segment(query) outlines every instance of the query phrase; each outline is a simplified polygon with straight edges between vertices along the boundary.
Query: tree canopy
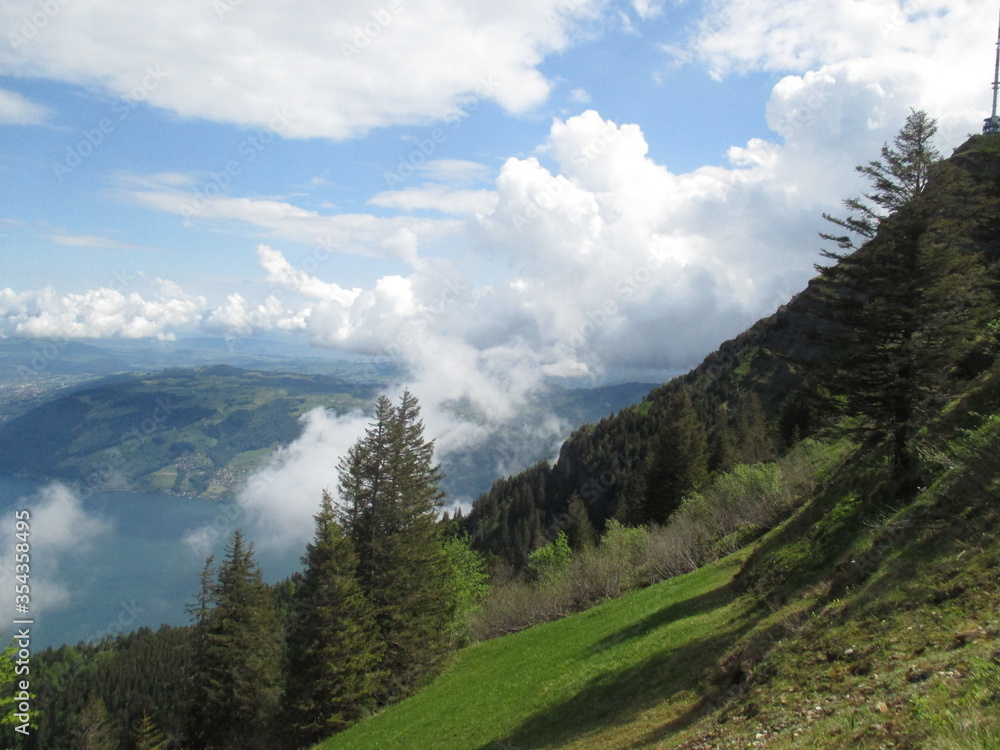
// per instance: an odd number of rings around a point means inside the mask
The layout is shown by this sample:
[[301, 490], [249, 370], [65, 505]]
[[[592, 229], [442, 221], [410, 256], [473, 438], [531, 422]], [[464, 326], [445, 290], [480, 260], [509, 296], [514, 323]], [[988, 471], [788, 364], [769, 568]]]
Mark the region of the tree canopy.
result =
[[850, 252], [822, 251], [834, 264], [817, 266], [821, 276], [815, 288], [820, 305], [817, 314], [835, 325], [824, 358], [818, 364], [821, 383], [850, 421], [844, 424], [851, 430], [889, 443], [892, 471], [901, 493], [912, 491], [915, 481], [913, 440], [920, 411], [946, 391], [949, 365], [973, 335], [975, 300], [983, 288], [981, 260], [965, 248], [957, 226], [940, 218], [925, 190], [932, 180], [948, 178], [934, 169], [940, 157], [931, 144], [937, 124], [923, 112], [913, 111], [892, 145], [883, 146], [881, 159], [858, 168], [873, 184], [864, 198], [844, 201], [853, 212], [846, 218], [824, 217], [866, 241], [856, 248], [853, 236], [820, 235]]
[[324, 491], [320, 509], [315, 518], [315, 539], [308, 546], [303, 561], [305, 568], [302, 579], [295, 593], [289, 635], [289, 672], [291, 676], [286, 697], [289, 728], [303, 744], [311, 744], [343, 728], [374, 708], [376, 695], [384, 676], [378, 669], [384, 650], [374, 618], [373, 607], [356, 579], [357, 558], [352, 544], [338, 521], [332, 497]]
[[[823, 218], [850, 232], [846, 235], [820, 234], [825, 239], [836, 242], [843, 251], [856, 249], [855, 238], [850, 235], [857, 235], [865, 241], [873, 239], [886, 216], [909, 205], [922, 194], [929, 182], [931, 169], [941, 158], [932, 141], [937, 132], [937, 121], [922, 111], [912, 110], [903, 127], [895, 137], [892, 145], [884, 144], [881, 150], [881, 158], [856, 167], [856, 171], [866, 176], [871, 184], [871, 192], [863, 194], [861, 198], [846, 199], [843, 203], [850, 212], [847, 217], [838, 218], [824, 213]], [[843, 255], [825, 250], [824, 257], [840, 259]]]
[[377, 403], [373, 422], [339, 464], [339, 489], [343, 525], [357, 556], [357, 580], [370, 601], [385, 650], [379, 666], [386, 676], [379, 698], [386, 702], [406, 694], [438, 666], [447, 649], [455, 605], [449, 594], [450, 567], [442, 549], [442, 529], [439, 519], [442, 495], [438, 488], [442, 473], [433, 460], [433, 441], [425, 440], [417, 397], [406, 390], [396, 408], [384, 395]]

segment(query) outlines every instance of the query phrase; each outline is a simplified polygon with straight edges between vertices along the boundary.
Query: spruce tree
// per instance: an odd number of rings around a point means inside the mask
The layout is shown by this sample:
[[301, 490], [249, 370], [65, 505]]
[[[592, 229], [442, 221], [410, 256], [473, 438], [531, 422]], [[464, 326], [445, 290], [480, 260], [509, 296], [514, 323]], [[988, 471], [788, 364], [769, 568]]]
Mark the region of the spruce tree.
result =
[[709, 467], [714, 472], [726, 472], [736, 463], [738, 436], [734, 427], [730, 424], [731, 416], [728, 403], [716, 405], [713, 421], [713, 429], [709, 437]]
[[[856, 171], [866, 176], [871, 184], [872, 192], [863, 194], [862, 198], [851, 198], [843, 202], [850, 212], [846, 218], [822, 214], [825, 219], [847, 231], [847, 235], [820, 234], [824, 239], [835, 241], [841, 249], [849, 251], [857, 249], [855, 235], [866, 241], [874, 239], [885, 218], [908, 205], [922, 195], [929, 182], [932, 167], [941, 159], [932, 142], [937, 130], [937, 121], [922, 111], [912, 110], [903, 127], [894, 139], [893, 146], [883, 144], [881, 158], [856, 167]], [[824, 250], [823, 256], [842, 260], [842, 254]]]
[[734, 463], [752, 464], [773, 460], [777, 457], [777, 449], [773, 435], [759, 397], [755, 392], [749, 392], [742, 397], [736, 410], [736, 419]]
[[641, 526], [648, 523], [647, 504], [647, 478], [644, 464], [638, 464], [636, 470], [622, 470], [620, 474], [619, 486], [617, 494], [617, 507], [614, 514], [614, 519], [626, 526]]
[[356, 578], [357, 560], [352, 543], [339, 523], [331, 496], [324, 491], [320, 511], [315, 517], [315, 536], [303, 559], [305, 570], [293, 601], [293, 612], [289, 636], [289, 682], [286, 697], [287, 725], [301, 745], [310, 745], [342, 729], [374, 708], [375, 698], [384, 676], [378, 669], [384, 651], [371, 605]]
[[191, 633], [194, 655], [192, 672], [189, 677], [189, 706], [187, 712], [187, 734], [200, 746], [204, 746], [207, 741], [206, 733], [215, 720], [214, 711], [214, 702], [204, 700], [218, 688], [212, 684], [215, 677], [202, 668], [209, 663], [208, 646], [209, 617], [216, 600], [216, 570], [214, 566], [214, 555], [208, 555], [199, 577], [199, 588], [193, 603], [187, 607], [187, 612], [191, 618], [193, 624]]
[[815, 313], [835, 324], [827, 357], [818, 363], [819, 385], [833, 396], [832, 400], [850, 419], [849, 430], [884, 442], [888, 446], [892, 479], [898, 493], [908, 495], [914, 490], [917, 480], [913, 440], [922, 410], [944, 394], [948, 371], [974, 329], [973, 310], [982, 285], [980, 260], [963, 249], [961, 241], [936, 225], [936, 196], [926, 190], [939, 157], [931, 144], [937, 124], [923, 112], [913, 112], [891, 146], [883, 147], [881, 160], [857, 169], [868, 176], [874, 189], [862, 198], [844, 202], [853, 214], [845, 219], [824, 217], [866, 241], [857, 249], [851, 236], [821, 235], [849, 252], [823, 251], [824, 257], [837, 262], [817, 268], [822, 276], [814, 291], [820, 305]]
[[586, 506], [578, 493], [573, 493], [568, 504], [567, 512], [564, 522], [565, 529], [570, 547], [575, 551], [591, 548], [596, 545], [596, 534]]
[[113, 750], [118, 744], [114, 736], [114, 728], [110, 719], [105, 702], [92, 694], [78, 716], [76, 722], [76, 729], [74, 733], [74, 746], [80, 750]]
[[386, 397], [379, 398], [372, 426], [340, 462], [338, 487], [344, 508], [343, 520], [358, 557], [358, 580], [372, 603], [385, 651], [380, 666], [387, 676], [380, 695], [382, 701], [394, 700], [413, 690], [420, 680], [438, 666], [447, 648], [454, 607], [448, 595], [449, 568], [441, 548], [442, 534], [438, 519], [442, 496], [437, 487], [442, 475], [433, 461], [433, 442], [424, 439], [418, 400], [407, 390], [396, 409]]
[[197, 606], [200, 619], [196, 624], [196, 637], [200, 642], [196, 648], [193, 738], [201, 748], [273, 748], [272, 730], [281, 694], [281, 665], [283, 654], [283, 635], [269, 589], [264, 583], [253, 553], [253, 547], [238, 528], [227, 545], [223, 562], [219, 566], [216, 581], [209, 586], [207, 574], [202, 575], [202, 596], [205, 603]]
[[166, 746], [166, 740], [164, 735], [157, 727], [151, 716], [147, 713], [143, 713], [141, 717], [135, 724], [132, 734], [135, 750], [163, 750]]
[[646, 479], [646, 496], [642, 521], [662, 524], [677, 509], [685, 496], [708, 480], [708, 443], [705, 429], [694, 409], [687, 391], [678, 387], [669, 397], [663, 426], [655, 440]]

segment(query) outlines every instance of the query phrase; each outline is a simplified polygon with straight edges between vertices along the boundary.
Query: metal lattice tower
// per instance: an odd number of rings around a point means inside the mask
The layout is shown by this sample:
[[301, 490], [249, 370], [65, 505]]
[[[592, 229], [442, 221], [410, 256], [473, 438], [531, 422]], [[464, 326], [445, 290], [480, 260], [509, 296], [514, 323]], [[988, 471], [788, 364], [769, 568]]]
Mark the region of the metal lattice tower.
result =
[[1000, 28], [998, 28], [998, 35], [994, 82], [992, 86], [993, 90], [993, 100], [991, 117], [986, 119], [983, 128], [983, 134], [1000, 134], [1000, 118], [997, 113], [998, 95], [998, 91], [1000, 91]]

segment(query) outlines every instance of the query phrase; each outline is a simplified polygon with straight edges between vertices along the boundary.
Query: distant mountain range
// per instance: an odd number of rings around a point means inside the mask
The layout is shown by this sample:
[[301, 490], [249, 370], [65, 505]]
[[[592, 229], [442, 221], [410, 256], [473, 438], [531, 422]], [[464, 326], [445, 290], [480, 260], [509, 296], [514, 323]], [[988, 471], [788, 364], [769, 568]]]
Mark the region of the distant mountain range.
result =
[[[0, 472], [40, 478], [55, 478], [86, 489], [154, 490], [206, 498], [226, 498], [275, 448], [292, 443], [301, 434], [300, 416], [319, 406], [338, 414], [367, 410], [385, 386], [386, 376], [355, 364], [341, 363], [342, 376], [249, 370], [226, 365], [168, 369], [149, 374], [119, 374], [38, 397], [30, 408], [7, 406], [16, 414], [0, 425]], [[529, 427], [546, 423], [565, 424], [567, 430], [636, 403], [654, 386], [636, 383], [592, 389], [566, 389], [554, 387], [528, 405], [521, 415], [485, 442], [445, 457], [446, 489], [450, 496], [473, 497], [486, 490], [503, 471], [516, 471], [536, 461], [553, 456], [561, 435]], [[81, 365], [84, 355], [106, 356], [106, 349], [73, 344], [65, 348], [66, 359]]]

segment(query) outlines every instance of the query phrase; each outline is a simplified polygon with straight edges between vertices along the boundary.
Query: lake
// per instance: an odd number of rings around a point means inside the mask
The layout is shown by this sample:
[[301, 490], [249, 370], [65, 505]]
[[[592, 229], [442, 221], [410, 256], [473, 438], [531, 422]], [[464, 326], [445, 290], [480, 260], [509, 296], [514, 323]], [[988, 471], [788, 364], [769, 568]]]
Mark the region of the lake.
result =
[[[15, 542], [15, 510], [28, 509], [31, 513], [31, 588], [32, 650], [51, 645], [97, 640], [106, 635], [165, 624], [180, 625], [191, 622], [184, 608], [193, 600], [207, 555], [214, 552], [217, 560], [239, 517], [234, 505], [156, 493], [94, 492], [82, 496], [44, 482], [0, 475], [0, 549], [5, 558], [0, 563], [0, 609], [7, 624], [14, 618], [13, 546]], [[267, 580], [278, 580], [295, 571], [298, 555], [288, 554], [285, 559], [260, 559]]]

